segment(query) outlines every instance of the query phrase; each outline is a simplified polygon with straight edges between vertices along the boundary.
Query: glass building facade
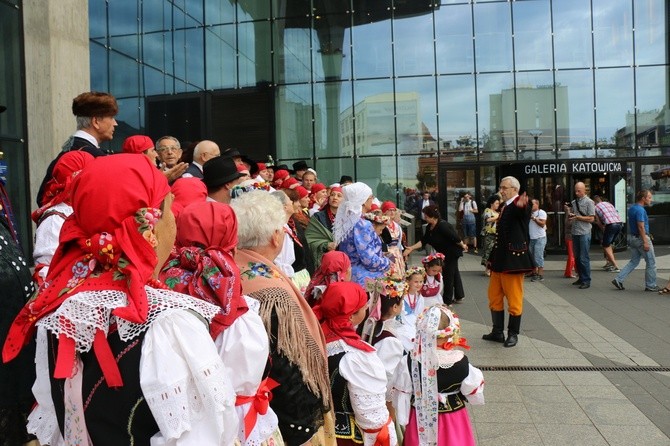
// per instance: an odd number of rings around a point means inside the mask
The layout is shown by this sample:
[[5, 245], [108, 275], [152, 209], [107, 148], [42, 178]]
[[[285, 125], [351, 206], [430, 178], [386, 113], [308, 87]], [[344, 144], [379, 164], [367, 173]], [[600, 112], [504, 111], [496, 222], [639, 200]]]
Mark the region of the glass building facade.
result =
[[[268, 154], [284, 162], [305, 158], [325, 182], [336, 182], [343, 173], [368, 183], [382, 200], [391, 199], [409, 208], [408, 189], [437, 190], [447, 218], [454, 218], [454, 199], [465, 190], [473, 191], [480, 202], [485, 201], [503, 174], [518, 173], [531, 194], [541, 197], [545, 208], [558, 212], [551, 202], [568, 200], [574, 180], [584, 180], [591, 191], [630, 204], [635, 188], [647, 186], [656, 190], [656, 202], [670, 204], [670, 186], [665, 172], [670, 145], [668, 6], [666, 0], [518, 0], [514, 1], [402, 0], [295, 0], [146, 0], [118, 2], [89, 0], [91, 89], [112, 92], [120, 101], [119, 128], [113, 144], [119, 148], [125, 135], [144, 132], [155, 138], [170, 132], [184, 141], [212, 137], [224, 147], [233, 145], [261, 160]], [[550, 197], [559, 188], [566, 188], [562, 197]]]

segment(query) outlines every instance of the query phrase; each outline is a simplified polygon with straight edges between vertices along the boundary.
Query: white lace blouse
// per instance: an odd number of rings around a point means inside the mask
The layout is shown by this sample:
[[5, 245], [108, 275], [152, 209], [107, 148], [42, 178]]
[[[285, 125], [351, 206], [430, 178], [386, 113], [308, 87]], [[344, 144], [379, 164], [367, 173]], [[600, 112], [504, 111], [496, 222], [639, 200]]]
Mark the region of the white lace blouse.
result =
[[182, 294], [145, 287], [151, 305], [146, 324], [134, 324], [119, 320], [110, 314], [113, 308], [125, 305], [126, 298], [123, 292], [89, 291], [76, 294], [67, 299], [55, 312], [38, 322], [36, 361], [37, 378], [32, 390], [38, 404], [29, 417], [28, 431], [36, 435], [41, 444], [60, 445], [71, 444], [73, 437], [85, 438], [84, 444], [90, 444], [83, 420], [83, 407], [71, 403], [81, 399], [81, 367], [77, 367], [74, 376], [65, 380], [66, 398], [70, 396], [65, 425], [72, 426], [63, 436], [60, 432], [52, 399], [47, 352], [48, 333], [60, 334], [58, 322], [60, 315], [74, 321], [81, 336], [74, 336], [78, 352], [91, 350], [93, 338], [85, 335], [104, 325], [105, 333], [112, 322], [117, 323], [121, 340], [131, 339], [146, 331], [142, 346], [140, 364], [140, 382], [143, 394], [160, 430], [151, 440], [151, 446], [173, 445], [232, 444], [237, 436], [239, 419], [235, 409], [235, 394], [225, 367], [205, 324], [193, 312], [200, 314], [209, 321], [219, 311], [217, 307]]

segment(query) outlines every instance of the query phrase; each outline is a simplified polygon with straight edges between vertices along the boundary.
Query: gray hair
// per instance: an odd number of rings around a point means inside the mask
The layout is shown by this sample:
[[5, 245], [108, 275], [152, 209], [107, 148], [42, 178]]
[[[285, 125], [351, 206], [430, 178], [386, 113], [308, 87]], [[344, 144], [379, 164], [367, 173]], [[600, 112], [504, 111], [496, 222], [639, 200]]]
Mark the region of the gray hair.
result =
[[251, 249], [268, 245], [275, 231], [282, 231], [286, 220], [286, 215], [284, 211], [283, 204], [274, 196], [266, 191], [251, 191], [240, 196], [232, 200], [230, 204], [234, 211], [238, 220], [238, 247], [242, 249]]
[[502, 178], [500, 182], [501, 184], [506, 181], [510, 183], [511, 187], [515, 188], [518, 192], [520, 189], [520, 185], [519, 180], [512, 176], [508, 176], [503, 178]]
[[176, 138], [175, 137], [166, 135], [158, 139], [155, 143], [156, 149], [158, 149], [158, 147], [162, 141], [168, 139], [174, 141], [176, 147], [181, 148], [179, 140]]
[[287, 200], [292, 202], [289, 196], [282, 190], [276, 190], [270, 193], [270, 195], [271, 195], [277, 199], [281, 204], [283, 207], [286, 203], [287, 205]]
[[76, 129], [78, 130], [82, 130], [88, 128], [90, 128], [92, 124], [92, 117], [76, 116]]

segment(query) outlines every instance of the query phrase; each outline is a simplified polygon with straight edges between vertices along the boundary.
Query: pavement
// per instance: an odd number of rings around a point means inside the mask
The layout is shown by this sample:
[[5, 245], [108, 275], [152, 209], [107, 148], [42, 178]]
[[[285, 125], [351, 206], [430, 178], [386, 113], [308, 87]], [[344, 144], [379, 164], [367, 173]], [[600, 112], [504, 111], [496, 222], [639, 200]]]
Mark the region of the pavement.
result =
[[[472, 349], [467, 354], [472, 364], [483, 370], [485, 378], [485, 406], [467, 406], [479, 446], [599, 445], [670, 445], [670, 296], [644, 291], [644, 260], [626, 280], [624, 290], [618, 290], [610, 283], [616, 274], [603, 271], [602, 251], [596, 246], [591, 250], [592, 278], [591, 288], [582, 290], [570, 284], [576, 279], [563, 278], [565, 255], [548, 255], [545, 264], [544, 282], [525, 282], [525, 294], [521, 333], [516, 347], [506, 349], [500, 344], [482, 340], [481, 336], [491, 330], [491, 319], [487, 301], [488, 278], [484, 276], [479, 255], [465, 254], [459, 264], [467, 298], [453, 307], [461, 319], [462, 331]], [[670, 246], [657, 246], [656, 250], [658, 285], [664, 287], [670, 276]], [[615, 254], [620, 268], [630, 259], [629, 251]], [[419, 264], [421, 255], [413, 254], [410, 264]]]

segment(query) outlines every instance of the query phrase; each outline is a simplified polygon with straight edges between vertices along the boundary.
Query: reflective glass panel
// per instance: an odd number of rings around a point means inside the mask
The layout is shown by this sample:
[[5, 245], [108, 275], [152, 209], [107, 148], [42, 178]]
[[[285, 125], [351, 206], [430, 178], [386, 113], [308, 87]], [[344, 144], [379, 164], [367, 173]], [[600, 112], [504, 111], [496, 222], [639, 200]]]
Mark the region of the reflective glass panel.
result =
[[119, 112], [116, 118], [119, 125], [117, 127], [114, 134], [113, 145], [115, 150], [120, 148], [124, 140], [129, 136], [140, 133], [140, 111], [138, 98], [126, 98], [122, 99], [116, 99], [119, 107]]
[[476, 72], [499, 71], [512, 71], [512, 39], [510, 9], [509, 3], [496, 3], [474, 4], [475, 42]]
[[170, 30], [172, 26], [172, 7], [171, 3], [160, 0], [143, 0], [141, 3], [142, 19], [141, 26], [141, 30], [145, 33]]
[[614, 146], [621, 147], [634, 147], [634, 116], [632, 112], [634, 108], [633, 89], [633, 68], [618, 68], [617, 69], [597, 70], [595, 74], [596, 108], [596, 131], [598, 148]]
[[270, 21], [259, 22], [244, 23], [238, 24], [238, 51], [239, 55], [238, 59], [239, 69], [239, 87], [252, 86], [258, 83], [268, 82], [272, 82], [271, 59], [269, 56], [271, 49]]
[[312, 157], [313, 153], [312, 124], [312, 98], [310, 85], [304, 83], [303, 85], [277, 86], [276, 107], [276, 123], [277, 139], [276, 143], [278, 159], [289, 159], [299, 157]]
[[416, 215], [417, 200], [421, 197], [414, 194], [415, 191], [434, 190], [437, 186], [437, 157], [431, 154], [426, 155], [404, 156], [398, 158], [398, 186], [400, 198], [400, 205], [405, 211]]
[[312, 31], [310, 27], [311, 22], [308, 16], [301, 19], [303, 26], [297, 27], [287, 27], [289, 22], [285, 20], [277, 20], [274, 25], [275, 35], [273, 40], [273, 44], [276, 49], [273, 54], [274, 60], [275, 79], [279, 84], [288, 83], [309, 82], [311, 79], [311, 59]]
[[110, 48], [118, 52], [134, 59], [140, 59], [139, 50], [139, 35], [135, 34], [136, 35], [123, 36], [115, 37], [113, 36], [109, 38], [109, 44]]
[[398, 153], [403, 154], [417, 153], [436, 149], [435, 144], [438, 135], [437, 130], [436, 95], [434, 76], [426, 77], [396, 79], [395, 91], [396, 113], [396, 126]]
[[474, 71], [474, 56], [472, 28], [471, 6], [466, 4], [443, 7], [435, 11], [435, 25], [437, 73], [470, 73]]
[[201, 24], [204, 22], [204, 8], [203, 3], [208, 3], [202, 0], [185, 0], [185, 9], [186, 13], [196, 21]]
[[635, 24], [635, 63], [639, 65], [646, 64], [668, 64], [668, 59], [667, 47], [668, 43], [668, 25], [667, 16], [669, 11], [666, 0], [634, 0], [635, 10], [634, 14]]
[[113, 2], [108, 2], [109, 28], [109, 32], [110, 36], [118, 36], [138, 33], [138, 2], [122, 1]]
[[515, 66], [516, 70], [527, 70], [548, 69], [552, 67], [550, 6], [548, 0], [531, 0], [513, 2], [514, 40]]
[[311, 33], [313, 68], [313, 79], [317, 81], [347, 79], [351, 78], [351, 14], [332, 14], [324, 16], [317, 16], [314, 21], [314, 28]]
[[107, 10], [106, 6], [107, 2], [104, 0], [91, 0], [88, 2], [89, 14], [89, 37], [92, 39], [97, 38], [106, 37], [107, 33], [107, 16], [106, 14]]
[[157, 33], [146, 34], [142, 37], [143, 55], [143, 62], [159, 70], [163, 70], [169, 73], [172, 73], [172, 41], [171, 34], [159, 32]]
[[354, 158], [335, 158], [333, 159], [318, 159], [315, 163], [315, 170], [317, 171], [319, 180], [328, 186], [329, 185], [339, 181], [342, 175], [347, 175], [355, 178]]
[[379, 157], [375, 156], [373, 157], [364, 157], [356, 159], [356, 181], [364, 182], [372, 188], [373, 194], [379, 198], [379, 192], [382, 192], [383, 200], [394, 199], [393, 192], [396, 181], [396, 158], [392, 156]]
[[409, 17], [396, 16], [393, 22], [393, 30], [395, 75], [400, 76], [431, 74], [435, 72], [434, 61], [433, 30], [433, 23], [432, 8], [421, 14]]
[[204, 73], [205, 73], [205, 59], [204, 49], [205, 51], [203, 28], [197, 29], [186, 29], [185, 34], [184, 63], [186, 70], [186, 81], [197, 89], [204, 89], [205, 85]]
[[[500, 74], [486, 74], [477, 76], [477, 94], [479, 142], [480, 150], [483, 150], [485, 157], [490, 152], [504, 151], [513, 152], [515, 148], [514, 99], [513, 79], [511, 73], [502, 73]], [[508, 159], [509, 155], [495, 155], [503, 159]]]
[[353, 71], [355, 79], [378, 77], [390, 77], [392, 73], [391, 25], [391, 20], [383, 20], [385, 21], [362, 24], [354, 27], [352, 31], [353, 53]]
[[476, 99], [473, 75], [459, 75], [455, 76], [438, 76], [439, 130], [439, 137], [437, 142], [439, 146], [441, 160], [463, 160], [464, 156], [474, 154], [477, 150], [476, 111]]
[[103, 46], [93, 42], [90, 42], [89, 46], [90, 54], [90, 62], [91, 68], [90, 75], [91, 91], [109, 91], [108, 66], [107, 60], [108, 52]]
[[595, 134], [593, 92], [593, 83], [591, 70], [556, 71], [556, 109], [557, 145], [563, 156], [581, 157], [576, 153], [571, 155], [570, 150], [590, 149], [595, 143]]
[[669, 143], [665, 127], [665, 123], [662, 117], [667, 111], [667, 99], [669, 94], [670, 76], [668, 72], [668, 67], [660, 66], [658, 67], [641, 67], [636, 70], [636, 100], [637, 110], [636, 114], [637, 134], [637, 145], [644, 150], [643, 155], [661, 155], [657, 148], [662, 145], [667, 147]]
[[109, 55], [109, 64], [114, 68], [110, 70], [110, 90], [115, 97], [135, 96], [139, 94], [139, 66], [136, 61], [110, 50]]
[[395, 147], [394, 98], [392, 81], [388, 79], [381, 80], [358, 81], [354, 83], [354, 107], [343, 111], [341, 115], [341, 120], [350, 119], [353, 112], [355, 117], [355, 124], [352, 128], [342, 135], [343, 141], [348, 144], [342, 147], [343, 153], [347, 153], [355, 146], [357, 156], [372, 155], [391, 155], [395, 153]]
[[517, 73], [516, 79], [517, 121], [517, 132], [519, 155], [519, 159], [536, 159], [553, 157], [553, 150], [555, 146], [554, 135], [555, 128], [554, 117], [554, 85], [551, 71], [550, 72]]
[[176, 30], [172, 32], [172, 38], [174, 47], [172, 56], [173, 66], [173, 73], [176, 78], [185, 82], [186, 76], [186, 56], [185, 49], [186, 45], [185, 32], [184, 30]]
[[270, 11], [271, 3], [275, 2], [264, 0], [236, 0], [237, 8], [237, 21], [266, 20], [271, 17]]
[[[344, 110], [351, 110], [352, 100], [351, 82], [340, 82], [318, 83], [313, 86], [314, 94], [315, 140], [317, 157], [332, 156], [338, 156], [345, 153], [340, 148], [345, 146], [343, 134], [353, 139], [353, 121], [351, 113], [343, 113]], [[353, 146], [351, 146], [347, 154], [353, 155]]]
[[554, 38], [554, 61], [556, 68], [584, 68], [592, 66], [591, 18], [590, 2], [582, 0], [562, 0], [559, 2], [555, 1], [552, 3]]
[[234, 88], [237, 86], [237, 68], [235, 62], [236, 60], [235, 25], [223, 25], [206, 28], [205, 33], [205, 38], [207, 81], [207, 89]]
[[235, 0], [208, 0], [204, 2], [205, 4], [205, 20], [206, 24], [211, 25], [230, 23], [234, 22], [235, 18], [235, 8], [234, 6]]
[[[142, 71], [142, 75], [144, 90], [144, 94], [148, 96], [155, 95], [164, 94], [168, 92], [166, 85], [168, 78], [161, 72], [145, 65], [141, 67]], [[169, 90], [171, 91], [172, 87], [170, 82]]]
[[593, 16], [594, 59], [596, 67], [620, 66], [629, 66], [633, 63], [632, 8], [631, 0], [593, 0], [593, 10], [599, 12]]

